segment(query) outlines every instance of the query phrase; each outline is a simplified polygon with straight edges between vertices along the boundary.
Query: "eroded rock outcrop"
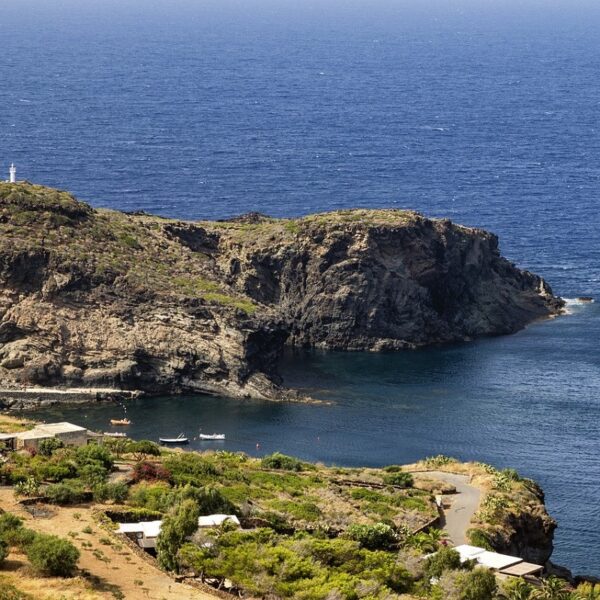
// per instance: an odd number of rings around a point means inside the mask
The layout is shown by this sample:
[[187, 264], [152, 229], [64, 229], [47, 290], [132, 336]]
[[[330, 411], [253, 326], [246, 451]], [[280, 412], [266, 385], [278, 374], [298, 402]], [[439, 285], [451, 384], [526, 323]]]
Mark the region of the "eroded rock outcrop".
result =
[[187, 223], [145, 215], [94, 209], [65, 193], [25, 183], [0, 185], [0, 380], [4, 386], [25, 384], [128, 388], [154, 392], [203, 392], [272, 398], [284, 396], [275, 367], [284, 344], [355, 350], [391, 350], [514, 332], [535, 319], [558, 313], [563, 305], [541, 278], [520, 270], [500, 256], [496, 237], [482, 230], [458, 226], [446, 220], [432, 220], [408, 211], [345, 211], [283, 221], [255, 215], [226, 222]]

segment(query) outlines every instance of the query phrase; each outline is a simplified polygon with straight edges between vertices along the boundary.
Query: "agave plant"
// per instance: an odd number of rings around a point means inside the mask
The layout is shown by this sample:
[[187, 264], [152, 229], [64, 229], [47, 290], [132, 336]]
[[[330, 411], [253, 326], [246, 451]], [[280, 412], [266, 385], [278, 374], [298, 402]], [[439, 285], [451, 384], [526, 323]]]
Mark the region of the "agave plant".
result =
[[573, 594], [573, 600], [600, 600], [600, 584], [584, 583], [579, 586]]
[[573, 596], [569, 590], [567, 583], [563, 580], [553, 576], [551, 576], [542, 582], [541, 586], [532, 592], [531, 597], [532, 600], [572, 600]]
[[409, 542], [410, 545], [422, 552], [435, 552], [439, 547], [443, 540], [447, 538], [446, 532], [435, 528], [430, 528], [427, 533], [423, 532], [418, 533], [410, 537]]
[[513, 579], [506, 582], [500, 595], [501, 600], [530, 600], [533, 591], [533, 587], [522, 579]]

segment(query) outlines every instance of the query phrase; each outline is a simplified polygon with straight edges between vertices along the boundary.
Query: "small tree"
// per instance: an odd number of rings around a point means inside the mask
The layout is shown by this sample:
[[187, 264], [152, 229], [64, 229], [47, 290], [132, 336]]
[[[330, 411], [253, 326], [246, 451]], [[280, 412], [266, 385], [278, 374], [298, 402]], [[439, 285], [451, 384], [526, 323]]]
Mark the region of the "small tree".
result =
[[113, 458], [108, 448], [95, 444], [89, 444], [86, 446], [82, 446], [77, 449], [75, 453], [75, 461], [81, 466], [89, 464], [100, 464], [107, 470], [111, 470], [113, 465]]
[[69, 577], [74, 574], [80, 554], [79, 550], [69, 541], [54, 535], [37, 534], [31, 544], [26, 547], [26, 554], [33, 567], [44, 574], [55, 576]]
[[188, 538], [197, 530], [198, 526], [199, 509], [195, 501], [189, 499], [184, 501], [179, 505], [168, 515], [163, 519], [160, 533], [157, 539], [157, 556], [160, 566], [166, 570], [178, 572], [179, 567], [177, 557], [178, 552]]
[[138, 441], [130, 441], [125, 451], [132, 454], [135, 460], [139, 462], [151, 456], [160, 456], [160, 447], [154, 442], [147, 440], [140, 440]]
[[439, 578], [444, 571], [461, 569], [462, 565], [460, 558], [460, 554], [454, 549], [447, 547], [442, 547], [432, 556], [427, 559], [425, 563], [425, 572], [429, 578], [434, 577]]

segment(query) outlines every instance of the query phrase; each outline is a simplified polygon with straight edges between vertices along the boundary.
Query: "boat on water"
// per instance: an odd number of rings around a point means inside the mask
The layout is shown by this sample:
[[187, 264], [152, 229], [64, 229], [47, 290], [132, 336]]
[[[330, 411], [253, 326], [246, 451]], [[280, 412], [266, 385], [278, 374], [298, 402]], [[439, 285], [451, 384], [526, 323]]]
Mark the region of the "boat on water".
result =
[[119, 438], [125, 438], [127, 437], [127, 433], [123, 432], [103, 432], [104, 437]]
[[202, 440], [225, 440], [225, 434], [219, 434], [215, 433], [211, 434], [204, 434], [200, 433], [199, 435], [199, 439]]
[[186, 437], [185, 437], [183, 433], [180, 433], [178, 437], [174, 438], [167, 438], [159, 437], [159, 442], [162, 444], [187, 444], [190, 440]]
[[126, 418], [122, 418], [124, 419], [111, 419], [110, 422], [111, 425], [120, 425], [124, 426], [132, 424], [130, 420]]

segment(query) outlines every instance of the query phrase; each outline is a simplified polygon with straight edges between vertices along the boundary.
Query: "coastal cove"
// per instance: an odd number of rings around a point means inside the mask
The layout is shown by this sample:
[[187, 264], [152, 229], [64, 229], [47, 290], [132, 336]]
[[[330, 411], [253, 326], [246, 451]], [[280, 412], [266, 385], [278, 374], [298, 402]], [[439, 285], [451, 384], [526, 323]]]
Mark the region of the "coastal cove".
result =
[[[191, 448], [241, 450], [255, 457], [279, 450], [309, 460], [347, 466], [379, 466], [391, 463], [406, 463], [440, 453], [517, 469], [523, 475], [537, 480], [544, 489], [549, 513], [558, 521], [553, 562], [570, 567], [575, 573], [600, 574], [600, 557], [590, 550], [599, 546], [600, 516], [595, 509], [599, 492], [600, 470], [596, 456], [597, 424], [600, 420], [600, 381], [596, 373], [597, 352], [594, 341], [600, 334], [600, 305], [569, 305], [572, 315], [537, 323], [516, 334], [447, 347], [395, 353], [287, 353], [281, 368], [286, 385], [297, 387], [332, 404], [318, 405], [248, 401], [209, 396], [144, 398], [127, 403], [127, 415], [133, 422], [127, 429], [131, 437], [157, 440], [159, 436], [184, 432], [192, 438], [204, 433], [223, 432], [228, 438], [222, 442], [191, 441]], [[38, 419], [74, 421], [92, 429], [109, 430], [109, 419], [122, 416], [121, 408], [111, 404], [52, 407], [27, 413]]]

